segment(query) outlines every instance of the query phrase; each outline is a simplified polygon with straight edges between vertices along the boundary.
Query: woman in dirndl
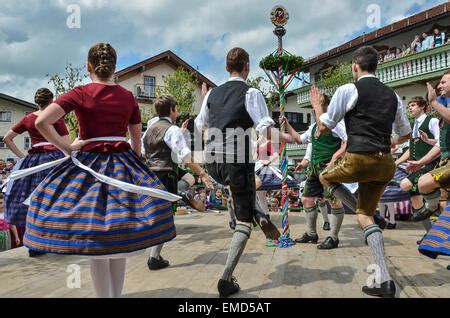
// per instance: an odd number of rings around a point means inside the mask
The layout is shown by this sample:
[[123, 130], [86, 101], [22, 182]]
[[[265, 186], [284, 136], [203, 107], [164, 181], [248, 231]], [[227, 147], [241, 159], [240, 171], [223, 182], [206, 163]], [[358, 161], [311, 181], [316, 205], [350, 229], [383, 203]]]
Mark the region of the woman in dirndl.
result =
[[[91, 277], [97, 296], [104, 298], [121, 296], [125, 277], [126, 257], [143, 252], [148, 248], [168, 242], [176, 237], [171, 202], [181, 198], [167, 192], [162, 184], [141, 158], [141, 119], [139, 107], [132, 93], [113, 82], [117, 58], [116, 52], [109, 44], [98, 43], [89, 50], [87, 65], [92, 83], [76, 88], [61, 97], [45, 109], [35, 124], [44, 137], [69, 156], [53, 170], [37, 188], [31, 196], [24, 243], [27, 247], [46, 253], [87, 256], [90, 260]], [[51, 125], [64, 116], [74, 110], [79, 123], [80, 141], [71, 145], [58, 135]], [[127, 131], [131, 139], [131, 146], [126, 139]]]
[[[23, 119], [13, 126], [3, 139], [8, 148], [21, 160], [16, 165], [13, 170], [22, 170], [37, 166], [63, 158], [64, 154], [54, 146], [49, 143], [38, 131], [35, 126], [36, 120], [45, 108], [52, 103], [54, 97], [52, 92], [45, 88], [40, 88], [35, 95], [35, 100], [38, 110], [23, 117]], [[28, 208], [23, 202], [29, 197], [32, 192], [47, 175], [52, 170], [50, 168], [28, 176], [18, 180], [5, 183], [6, 190], [5, 203], [5, 216], [6, 220], [10, 225], [14, 225], [18, 228], [20, 233], [24, 233]], [[31, 139], [32, 146], [27, 155], [23, 154], [17, 146], [13, 139], [27, 131]], [[53, 126], [56, 131], [67, 143], [70, 141], [69, 132], [63, 119], [61, 117]], [[34, 257], [42, 254], [29, 249], [29, 256]]]
[[433, 259], [436, 259], [440, 256], [450, 256], [450, 206], [449, 205], [441, 214], [437, 222], [433, 225], [432, 229], [428, 232], [419, 248], [420, 253]]

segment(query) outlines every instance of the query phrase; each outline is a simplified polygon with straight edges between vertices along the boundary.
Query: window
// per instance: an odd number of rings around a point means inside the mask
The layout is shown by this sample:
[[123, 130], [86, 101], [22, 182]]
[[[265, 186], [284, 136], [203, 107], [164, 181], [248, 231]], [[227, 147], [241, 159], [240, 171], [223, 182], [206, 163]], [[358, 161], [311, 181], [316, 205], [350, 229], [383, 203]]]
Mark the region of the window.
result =
[[11, 122], [12, 113], [9, 111], [0, 111], [0, 122]]
[[311, 114], [307, 114], [307, 124], [310, 125], [311, 123]]
[[31, 138], [29, 137], [24, 137], [24, 149], [27, 150], [31, 149], [32, 145]]
[[150, 98], [154, 98], [156, 94], [155, 93], [155, 77], [149, 76], [145, 76], [144, 79], [145, 92], [145, 96]]
[[7, 145], [5, 144], [3, 140], [4, 136], [0, 136], [0, 149], [7, 149]]

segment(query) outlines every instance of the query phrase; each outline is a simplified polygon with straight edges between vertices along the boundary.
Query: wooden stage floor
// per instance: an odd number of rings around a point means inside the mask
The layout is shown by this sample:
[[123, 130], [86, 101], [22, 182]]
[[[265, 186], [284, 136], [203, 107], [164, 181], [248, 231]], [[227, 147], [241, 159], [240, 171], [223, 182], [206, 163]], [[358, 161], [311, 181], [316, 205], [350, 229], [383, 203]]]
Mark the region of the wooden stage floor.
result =
[[[265, 247], [265, 240], [260, 229], [254, 231], [235, 274], [243, 290], [235, 297], [242, 298], [333, 298], [337, 297], [352, 298], [364, 297], [361, 290], [369, 275], [366, 270], [372, 259], [369, 249], [363, 244], [362, 235], [356, 224], [355, 216], [346, 216], [342, 229], [340, 249], [330, 251], [318, 251], [315, 245], [297, 245], [287, 250]], [[127, 271], [123, 297], [144, 298], [193, 298], [218, 297], [216, 287], [224, 266], [232, 233], [228, 226], [228, 214], [198, 213], [176, 217], [178, 237], [164, 247], [163, 256], [171, 262], [169, 269], [151, 273], [146, 266], [147, 253], [131, 257], [127, 260]], [[51, 297], [76, 298], [95, 297], [90, 278], [88, 260], [78, 257], [67, 257], [48, 255], [35, 259], [29, 259], [25, 248], [0, 253], [0, 297]], [[450, 263], [450, 258], [444, 258], [434, 261], [418, 254], [416, 242], [423, 233], [422, 225], [400, 222], [397, 230], [384, 232], [390, 270], [400, 290], [399, 297], [427, 298], [450, 297], [450, 272], [446, 268]], [[67, 287], [68, 267], [73, 264], [78, 265], [81, 270], [81, 288], [71, 289]], [[294, 237], [300, 236], [305, 228], [303, 214], [294, 213], [290, 215], [291, 231]], [[271, 216], [279, 225], [281, 216]], [[325, 233], [320, 230], [319, 235], [322, 240], [326, 238]], [[323, 221], [319, 215], [320, 228]]]

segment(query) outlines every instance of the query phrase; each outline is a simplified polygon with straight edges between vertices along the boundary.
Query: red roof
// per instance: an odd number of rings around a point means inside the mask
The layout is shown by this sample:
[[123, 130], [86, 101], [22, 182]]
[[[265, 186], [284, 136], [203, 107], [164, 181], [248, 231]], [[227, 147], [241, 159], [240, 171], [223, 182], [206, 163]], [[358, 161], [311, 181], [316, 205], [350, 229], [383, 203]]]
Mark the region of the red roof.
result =
[[150, 58], [131, 66], [119, 71], [115, 73], [115, 77], [119, 77], [136, 70], [146, 65], [159, 61], [166, 60], [197, 74], [199, 81], [207, 84], [208, 86], [213, 88], [217, 86], [217, 85], [207, 78], [197, 70], [190, 65], [175, 54], [169, 50]]
[[367, 45], [386, 37], [392, 36], [405, 29], [416, 27], [429, 21], [441, 16], [446, 16], [450, 14], [450, 2], [445, 3], [440, 5], [404, 19], [379, 29], [375, 31], [358, 37], [348, 42], [310, 59], [305, 62], [304, 67], [307, 67], [320, 62], [353, 50], [360, 46]]

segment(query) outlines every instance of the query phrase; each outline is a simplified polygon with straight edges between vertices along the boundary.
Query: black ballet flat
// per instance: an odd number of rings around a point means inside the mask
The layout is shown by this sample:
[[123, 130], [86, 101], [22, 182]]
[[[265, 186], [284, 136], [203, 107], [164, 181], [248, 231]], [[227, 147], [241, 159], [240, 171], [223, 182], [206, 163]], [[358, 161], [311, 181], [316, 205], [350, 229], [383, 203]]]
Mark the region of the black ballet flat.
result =
[[170, 266], [169, 262], [161, 257], [158, 259], [151, 257], [148, 261], [148, 266], [149, 270], [153, 271], [160, 270], [166, 268]]
[[394, 223], [388, 223], [386, 229], [388, 230], [392, 230], [396, 229], [397, 225], [396, 223], [392, 224]]
[[30, 258], [36, 258], [42, 256], [47, 254], [43, 252], [32, 251], [34, 250], [29, 250], [28, 253]]

